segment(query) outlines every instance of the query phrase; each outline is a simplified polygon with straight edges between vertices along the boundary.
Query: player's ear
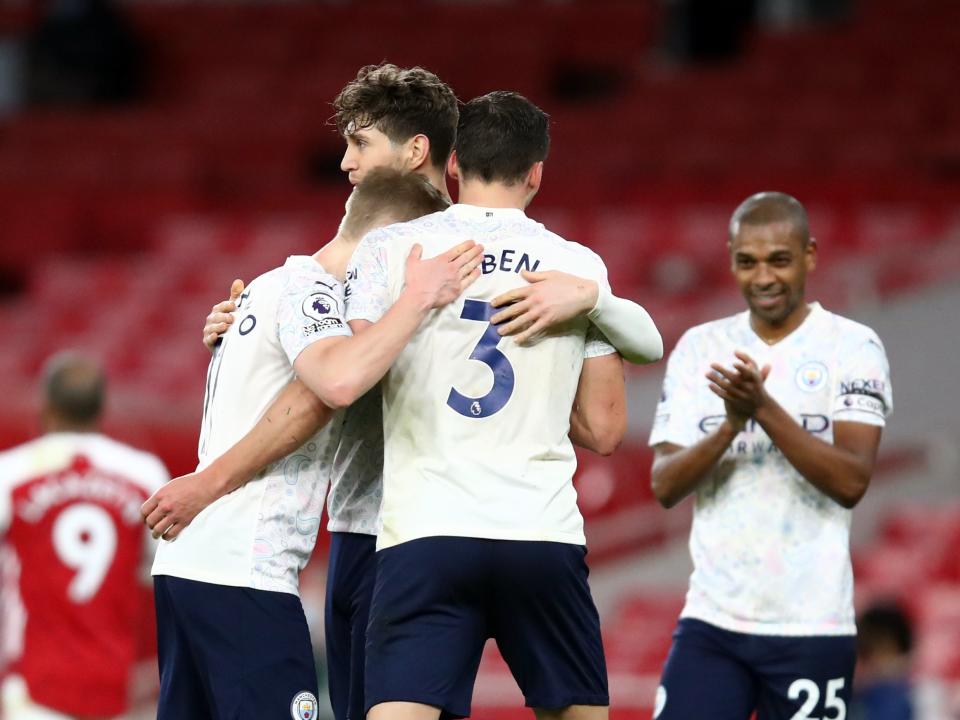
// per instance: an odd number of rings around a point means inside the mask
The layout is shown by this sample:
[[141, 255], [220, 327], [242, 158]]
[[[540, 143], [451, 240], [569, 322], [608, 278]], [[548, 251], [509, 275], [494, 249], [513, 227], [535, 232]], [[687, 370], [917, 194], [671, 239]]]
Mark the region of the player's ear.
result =
[[407, 141], [407, 170], [411, 171], [415, 171], [419, 169], [429, 162], [430, 158], [430, 142], [426, 135], [418, 134]]
[[806, 269], [808, 272], [814, 270], [816, 266], [817, 255], [818, 251], [818, 246], [815, 238], [811, 237], [808, 242], [806, 250]]
[[447, 174], [453, 179], [459, 181], [459, 169], [456, 152], [454, 149], [449, 157], [447, 163]]
[[533, 165], [528, 173], [527, 180], [528, 187], [531, 192], [536, 193], [539, 189], [542, 181], [543, 167], [544, 163], [541, 160]]

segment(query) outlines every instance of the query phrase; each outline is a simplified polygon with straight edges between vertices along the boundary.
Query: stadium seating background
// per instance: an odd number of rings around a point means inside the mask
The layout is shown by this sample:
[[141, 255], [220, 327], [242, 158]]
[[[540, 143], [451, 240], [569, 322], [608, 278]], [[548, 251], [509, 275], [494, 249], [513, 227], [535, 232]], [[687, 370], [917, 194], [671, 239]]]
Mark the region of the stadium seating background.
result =
[[[807, 203], [822, 255], [810, 294], [834, 310], [882, 309], [912, 294], [956, 283], [960, 273], [960, 98], [956, 90], [960, 5], [950, 0], [878, 0], [862, 3], [848, 22], [787, 32], [753, 32], [742, 58], [718, 66], [679, 65], [657, 51], [662, 9], [650, 1], [447, 3], [371, 1], [352, 3], [140, 2], [125, 5], [152, 58], [146, 99], [126, 109], [23, 110], [0, 119], [0, 391], [0, 447], [28, 439], [36, 430], [35, 374], [46, 356], [62, 347], [80, 347], [101, 356], [111, 375], [109, 431], [161, 454], [176, 474], [193, 467], [207, 355], [199, 343], [203, 318], [236, 275], [248, 280], [293, 252], [310, 252], [333, 235], [348, 188], [338, 169], [342, 141], [328, 123], [331, 98], [362, 64], [384, 60], [428, 67], [449, 82], [463, 99], [500, 87], [519, 90], [551, 112], [553, 144], [543, 189], [529, 213], [560, 233], [595, 248], [606, 259], [614, 289], [647, 305], [671, 345], [692, 324], [740, 308], [727, 272], [724, 230], [730, 211], [747, 193], [776, 187]], [[922, 631], [917, 677], [960, 683], [960, 567], [953, 556], [960, 530], [955, 501], [942, 510], [884, 508], [878, 531], [857, 548], [857, 574], [868, 594], [899, 591]], [[584, 456], [579, 478], [595, 568], [656, 553], [688, 527], [686, 511], [661, 512], [650, 497], [644, 432], [653, 407], [632, 407], [629, 443], [611, 461]], [[605, 622], [617, 717], [644, 717], [682, 597], [673, 588], [669, 592], [629, 591], [618, 595]], [[483, 717], [519, 717], [517, 709], [500, 701], [505, 670], [492, 653], [477, 693]], [[33, 23], [35, 8], [28, 4], [0, 4], [0, 36], [15, 37]], [[883, 460], [896, 472], [921, 446], [890, 447]], [[633, 388], [655, 387], [663, 366], [630, 371]]]

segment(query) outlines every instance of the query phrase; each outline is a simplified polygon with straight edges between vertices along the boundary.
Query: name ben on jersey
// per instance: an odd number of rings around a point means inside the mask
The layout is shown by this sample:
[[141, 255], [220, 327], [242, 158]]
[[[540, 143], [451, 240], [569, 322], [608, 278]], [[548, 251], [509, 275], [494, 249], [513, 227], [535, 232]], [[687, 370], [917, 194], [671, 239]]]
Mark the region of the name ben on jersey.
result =
[[[480, 267], [483, 274], [490, 274], [496, 271], [513, 273], [518, 274], [523, 271], [536, 272], [540, 265], [540, 259], [530, 257], [529, 253], [521, 253], [518, 258], [516, 249], [505, 248], [497, 255], [485, 253]], [[355, 281], [358, 276], [358, 271], [352, 267], [347, 274], [347, 284], [345, 290], [345, 296], [349, 297], [351, 293], [350, 281]]]
[[540, 259], [531, 259], [528, 253], [521, 253], [517, 258], [517, 250], [507, 248], [502, 250], [498, 256], [491, 254], [485, 253], [481, 265], [482, 274], [489, 274], [497, 271], [519, 273], [525, 270], [531, 272], [536, 272], [540, 264]]

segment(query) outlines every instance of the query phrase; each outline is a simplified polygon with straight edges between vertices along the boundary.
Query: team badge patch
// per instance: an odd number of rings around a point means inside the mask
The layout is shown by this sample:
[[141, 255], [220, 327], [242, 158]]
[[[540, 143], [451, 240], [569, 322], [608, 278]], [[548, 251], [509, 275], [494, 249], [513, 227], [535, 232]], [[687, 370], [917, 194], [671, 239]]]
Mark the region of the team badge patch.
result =
[[297, 694], [293, 699], [291, 705], [291, 715], [294, 720], [315, 720], [317, 713], [317, 699], [310, 691], [304, 691]]
[[828, 375], [828, 371], [826, 367], [822, 362], [812, 361], [803, 364], [797, 369], [796, 380], [797, 386], [802, 390], [809, 392], [815, 392], [821, 389], [827, 381]]
[[305, 298], [302, 304], [302, 311], [304, 315], [318, 321], [325, 319], [330, 313], [337, 310], [339, 305], [336, 299], [326, 292], [316, 292]]

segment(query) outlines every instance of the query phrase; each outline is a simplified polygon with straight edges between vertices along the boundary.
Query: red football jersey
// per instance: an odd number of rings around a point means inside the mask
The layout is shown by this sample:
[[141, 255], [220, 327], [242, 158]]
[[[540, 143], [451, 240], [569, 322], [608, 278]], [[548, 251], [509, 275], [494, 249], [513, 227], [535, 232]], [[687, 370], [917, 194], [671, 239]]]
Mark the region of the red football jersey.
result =
[[14, 568], [6, 577], [14, 580], [20, 606], [6, 609], [14, 652], [9, 671], [23, 677], [34, 702], [69, 715], [108, 716], [121, 714], [127, 707], [130, 673], [144, 643], [142, 633], [152, 631], [150, 593], [144, 591], [153, 550], [138, 508], [169, 476], [159, 459], [97, 434], [55, 433], [0, 455], [0, 525]]

